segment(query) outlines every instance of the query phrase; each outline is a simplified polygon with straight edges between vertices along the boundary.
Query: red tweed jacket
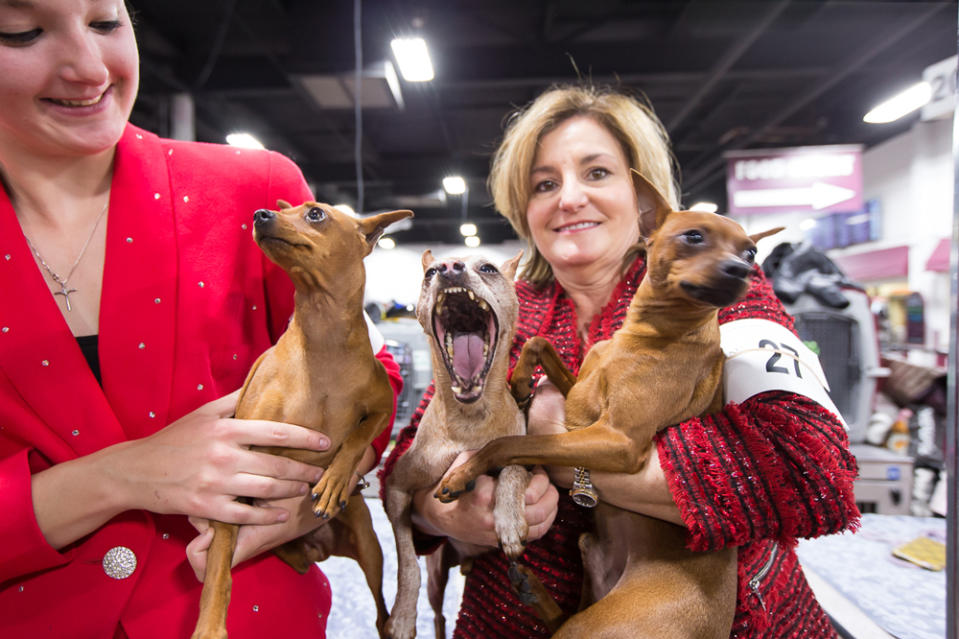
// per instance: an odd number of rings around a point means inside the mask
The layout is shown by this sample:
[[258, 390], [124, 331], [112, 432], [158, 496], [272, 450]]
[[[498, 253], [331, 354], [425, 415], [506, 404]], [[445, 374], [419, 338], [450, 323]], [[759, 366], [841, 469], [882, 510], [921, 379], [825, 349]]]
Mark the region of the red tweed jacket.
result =
[[[797, 538], [823, 535], [857, 527], [859, 514], [853, 499], [853, 483], [857, 470], [843, 427], [832, 414], [805, 398], [786, 392], [766, 392], [739, 404], [729, 403], [720, 413], [688, 421], [661, 431], [657, 437], [658, 454], [686, 526], [689, 548], [707, 550], [732, 545], [739, 546], [739, 595], [731, 638], [782, 637], [811, 639], [837, 636], [805, 580], [793, 549]], [[531, 610], [520, 603], [510, 590], [505, 557], [501, 552], [490, 552], [477, 558], [468, 576], [454, 637], [465, 638], [550, 636]], [[574, 505], [562, 490], [558, 516], [549, 532], [539, 541], [530, 543], [521, 561], [530, 566], [566, 610], [575, 610], [580, 596], [582, 569], [577, 542], [579, 534], [592, 525], [590, 512]], [[511, 356], [514, 365], [524, 342], [533, 335], [543, 335], [556, 346], [568, 367], [577, 371], [590, 344], [583, 344], [578, 337], [573, 303], [557, 283], [538, 290], [525, 282], [517, 283], [521, 313]], [[757, 267], [746, 299], [720, 312], [720, 323], [747, 318], [770, 319], [794, 331], [793, 323]], [[645, 261], [639, 257], [619, 284], [610, 301], [589, 327], [589, 343], [608, 338], [624, 319], [630, 300], [645, 272]], [[419, 419], [433, 392], [430, 388], [380, 473], [385, 477], [413, 439]], [[419, 538], [419, 551], [428, 552], [442, 540]]]

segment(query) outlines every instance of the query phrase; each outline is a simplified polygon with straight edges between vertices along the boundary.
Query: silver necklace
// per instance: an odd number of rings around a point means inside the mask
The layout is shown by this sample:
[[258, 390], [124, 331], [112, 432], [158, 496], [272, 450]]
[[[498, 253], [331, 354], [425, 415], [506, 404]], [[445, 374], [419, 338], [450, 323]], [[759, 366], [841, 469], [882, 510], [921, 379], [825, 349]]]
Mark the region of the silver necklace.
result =
[[72, 265], [66, 277], [62, 277], [55, 272], [45, 261], [29, 238], [23, 233], [28, 245], [40, 264], [60, 287], [61, 291], [55, 291], [54, 295], [63, 295], [67, 311], [72, 311], [69, 295], [78, 289], [68, 287], [68, 282], [74, 273], [78, 265], [94, 236], [100, 222], [109, 207], [109, 196], [107, 202], [99, 214], [87, 239]]

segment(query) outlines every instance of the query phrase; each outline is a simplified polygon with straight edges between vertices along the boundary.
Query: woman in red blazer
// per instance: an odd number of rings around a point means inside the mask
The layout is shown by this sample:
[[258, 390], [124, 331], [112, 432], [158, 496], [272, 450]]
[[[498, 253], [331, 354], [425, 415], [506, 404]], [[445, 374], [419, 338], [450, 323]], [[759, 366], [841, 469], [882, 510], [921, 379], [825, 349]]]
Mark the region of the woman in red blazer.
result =
[[[138, 57], [130, 18], [121, 0], [39, 0], [27, 4], [0, 3], [0, 280], [0, 633], [5, 637], [173, 638], [189, 636], [196, 618], [201, 585], [186, 554], [189, 543], [197, 570], [203, 570], [202, 539], [187, 517], [248, 524], [241, 533], [228, 628], [231, 639], [323, 635], [330, 604], [329, 584], [317, 567], [301, 576], [265, 550], [318, 526], [302, 493], [320, 469], [250, 451], [247, 446], [276, 443], [320, 450], [329, 444], [320, 434], [292, 425], [229, 418], [249, 366], [283, 332], [293, 307], [292, 286], [286, 275], [263, 256], [251, 237], [252, 211], [313, 198], [298, 168], [277, 153], [161, 139], [127, 123], [138, 85]], [[395, 390], [401, 385], [398, 368], [380, 342], [378, 357], [386, 366]], [[389, 436], [389, 428], [363, 459], [372, 469]], [[237, 494], [272, 500], [271, 507], [253, 507], [234, 501]]]

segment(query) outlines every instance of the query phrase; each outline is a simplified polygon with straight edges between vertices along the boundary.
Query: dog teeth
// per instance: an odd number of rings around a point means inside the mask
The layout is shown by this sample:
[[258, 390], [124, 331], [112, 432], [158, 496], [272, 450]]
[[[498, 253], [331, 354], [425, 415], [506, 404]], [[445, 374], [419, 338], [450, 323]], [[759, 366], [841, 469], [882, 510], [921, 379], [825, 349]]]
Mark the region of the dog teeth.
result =
[[489, 344], [484, 342], [483, 351], [483, 356], [484, 358], [488, 357], [489, 351]]
[[459, 394], [462, 393], [462, 387], [458, 385], [451, 385], [451, 389], [455, 394]]
[[475, 296], [472, 290], [468, 290], [466, 291], [468, 295], [468, 296], [471, 301], [475, 301]]
[[489, 305], [485, 300], [481, 299], [478, 302], [479, 307], [483, 310], [485, 311], [489, 311]]
[[453, 338], [451, 333], [447, 332], [445, 336], [445, 343], [444, 345], [447, 353], [450, 358], [454, 357]]

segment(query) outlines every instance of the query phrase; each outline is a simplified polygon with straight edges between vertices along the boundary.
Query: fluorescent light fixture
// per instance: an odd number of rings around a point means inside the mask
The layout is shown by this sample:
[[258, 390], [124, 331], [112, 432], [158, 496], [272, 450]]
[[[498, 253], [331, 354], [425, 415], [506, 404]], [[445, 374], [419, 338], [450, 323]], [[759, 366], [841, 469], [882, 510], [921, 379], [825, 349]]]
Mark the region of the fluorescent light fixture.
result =
[[463, 177], [456, 175], [454, 176], [450, 176], [444, 177], [442, 182], [444, 190], [451, 195], [458, 195], [463, 194], [466, 190], [466, 183]]
[[800, 222], [799, 227], [801, 230], [806, 231], [813, 229], [817, 225], [817, 221], [812, 218], [808, 218]]
[[932, 96], [932, 86], [926, 82], [919, 82], [876, 106], [863, 117], [865, 123], [879, 124], [892, 122], [920, 108], [929, 102]]
[[705, 201], [701, 201], [692, 205], [689, 210], [693, 211], [697, 211], [710, 213], [714, 213], [718, 210], [718, 206], [716, 203]]
[[475, 235], [464, 237], [464, 242], [466, 246], [471, 248], [475, 248], [479, 246], [481, 242], [479, 236]]
[[237, 132], [226, 135], [226, 140], [229, 145], [235, 146], [240, 148], [255, 149], [265, 149], [264, 145], [259, 140], [249, 133], [243, 132]]
[[409, 82], [426, 82], [432, 80], [434, 76], [434, 72], [429, 53], [425, 40], [419, 37], [411, 38], [396, 38], [391, 41], [391, 47], [396, 58], [402, 77]]
[[387, 236], [380, 238], [377, 244], [380, 248], [389, 250], [395, 248], [396, 244], [393, 238]]
[[349, 205], [345, 203], [341, 203], [339, 204], [335, 204], [334, 207], [353, 217], [357, 217], [355, 210]]
[[477, 226], [473, 223], [463, 223], [460, 227], [460, 233], [465, 237], [475, 236], [477, 233]]

